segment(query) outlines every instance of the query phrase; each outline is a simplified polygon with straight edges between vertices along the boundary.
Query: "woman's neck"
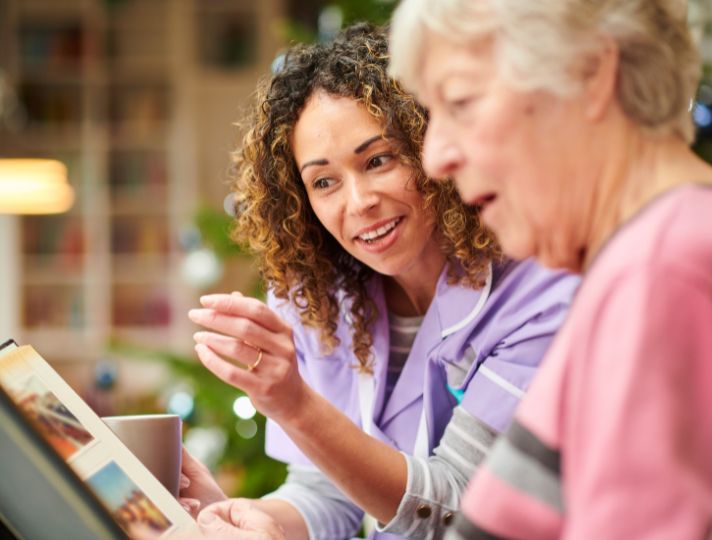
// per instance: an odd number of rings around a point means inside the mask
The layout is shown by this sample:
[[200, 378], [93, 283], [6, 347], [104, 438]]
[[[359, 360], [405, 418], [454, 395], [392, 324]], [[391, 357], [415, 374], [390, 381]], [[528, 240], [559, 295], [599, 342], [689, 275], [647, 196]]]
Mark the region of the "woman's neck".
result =
[[592, 222], [589, 228], [585, 251], [582, 261], [582, 270], [586, 270], [607, 241], [619, 227], [636, 215], [641, 209], [658, 196], [685, 183], [712, 183], [712, 167], [699, 158], [683, 141], [673, 137], [659, 138], [644, 135], [639, 137], [633, 137], [625, 144], [618, 144], [616, 156], [599, 181], [597, 192], [594, 197], [595, 205]]
[[384, 286], [385, 300], [389, 311], [399, 316], [421, 316], [426, 313], [435, 295], [438, 280], [447, 260], [438, 247], [437, 253], [433, 253], [431, 257], [423, 257], [420, 264], [406, 273], [396, 276], [384, 276]]

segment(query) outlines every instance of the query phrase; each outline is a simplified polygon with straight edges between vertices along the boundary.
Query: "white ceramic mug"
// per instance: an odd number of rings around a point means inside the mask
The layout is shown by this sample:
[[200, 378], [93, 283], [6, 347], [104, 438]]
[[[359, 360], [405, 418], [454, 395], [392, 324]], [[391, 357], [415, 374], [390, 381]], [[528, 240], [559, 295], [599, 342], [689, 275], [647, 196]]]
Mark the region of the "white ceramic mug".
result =
[[178, 415], [170, 414], [148, 414], [144, 415], [128, 415], [101, 417], [107, 425], [131, 451], [168, 490], [173, 496], [178, 497], [181, 466], [182, 440], [182, 426], [181, 419]]

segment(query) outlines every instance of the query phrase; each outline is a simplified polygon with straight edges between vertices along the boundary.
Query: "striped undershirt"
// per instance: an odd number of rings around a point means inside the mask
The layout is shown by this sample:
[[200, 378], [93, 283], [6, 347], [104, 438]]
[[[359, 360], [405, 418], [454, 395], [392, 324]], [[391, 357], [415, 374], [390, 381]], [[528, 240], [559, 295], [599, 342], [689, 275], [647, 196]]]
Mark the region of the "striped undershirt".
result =
[[408, 358], [412, 346], [423, 320], [423, 316], [409, 317], [401, 316], [388, 312], [390, 343], [388, 368], [386, 382], [386, 401], [389, 399]]

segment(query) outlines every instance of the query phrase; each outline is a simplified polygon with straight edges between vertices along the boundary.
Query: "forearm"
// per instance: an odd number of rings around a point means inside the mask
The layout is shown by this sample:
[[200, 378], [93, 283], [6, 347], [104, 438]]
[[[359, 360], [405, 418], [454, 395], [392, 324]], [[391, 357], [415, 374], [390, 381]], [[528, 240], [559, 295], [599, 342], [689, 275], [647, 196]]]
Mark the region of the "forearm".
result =
[[408, 471], [408, 481], [406, 491], [395, 517], [391, 522], [383, 524], [378, 530], [413, 540], [442, 538], [459, 508], [460, 499], [467, 483], [477, 467], [483, 460], [496, 436], [493, 430], [470, 414], [461, 406], [454, 409], [453, 416], [432, 456], [426, 459], [407, 455]]
[[308, 530], [305, 522], [301, 514], [293, 505], [286, 501], [278, 499], [255, 499], [252, 502], [256, 508], [269, 515], [283, 528], [286, 537], [290, 540], [309, 540]]
[[326, 474], [343, 492], [361, 508], [381, 522], [388, 522], [394, 517], [405, 491], [407, 482], [407, 467], [405, 459], [398, 451], [366, 434], [347, 417], [326, 400], [308, 387], [298, 409], [290, 418], [275, 419], [289, 436], [320, 470]]
[[352, 502], [327, 478], [325, 474], [315, 468], [306, 467], [290, 466], [288, 475], [284, 483], [275, 491], [267, 495], [262, 499], [279, 500], [287, 503], [297, 510], [304, 522], [309, 540], [344, 540], [354, 538], [363, 520], [363, 511]]

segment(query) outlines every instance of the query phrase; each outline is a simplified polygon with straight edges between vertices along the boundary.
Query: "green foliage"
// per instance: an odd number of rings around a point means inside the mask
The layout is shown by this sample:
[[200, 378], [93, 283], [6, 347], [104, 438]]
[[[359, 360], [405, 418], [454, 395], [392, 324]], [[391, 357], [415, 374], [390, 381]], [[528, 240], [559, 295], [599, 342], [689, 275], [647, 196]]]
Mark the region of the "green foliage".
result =
[[220, 211], [208, 206], [201, 206], [195, 214], [195, 223], [200, 231], [203, 243], [208, 247], [211, 248], [220, 259], [225, 259], [234, 256], [246, 255], [246, 253], [243, 247], [233, 242], [230, 237], [233, 226], [233, 219], [224, 212]]
[[698, 155], [708, 162], [712, 164], [712, 138], [709, 137], [698, 140], [693, 148]]
[[388, 22], [397, 3], [392, 0], [335, 0], [327, 4], [337, 6], [341, 9], [344, 16], [344, 25], [348, 25], [360, 21], [369, 21], [378, 24], [384, 24]]
[[[203, 244], [214, 251], [221, 260], [237, 257], [249, 258], [249, 253], [246, 248], [233, 242], [230, 236], [234, 225], [234, 219], [224, 212], [208, 206], [201, 206], [195, 214], [195, 223], [200, 232]], [[255, 298], [265, 299], [266, 293], [263, 281], [258, 278], [245, 293]]]
[[[708, 162], [712, 164], [712, 134], [708, 133], [705, 137], [701, 133], [697, 139], [693, 148], [698, 155]], [[712, 62], [707, 62], [703, 67], [702, 79], [702, 83], [712, 87]], [[709, 34], [712, 34], [712, 24], [711, 22], [707, 30]]]
[[[366, 21], [381, 25], [388, 23], [397, 4], [396, 0], [333, 0], [321, 2], [320, 8], [335, 7], [339, 8], [343, 16], [343, 27], [358, 22]], [[313, 28], [297, 21], [285, 20], [281, 22], [279, 30], [288, 43], [311, 43], [318, 40], [315, 20]]]
[[278, 22], [277, 30], [282, 39], [288, 44], [303, 43], [312, 43], [317, 41], [317, 35], [315, 30], [299, 22], [288, 19], [284, 19]]

